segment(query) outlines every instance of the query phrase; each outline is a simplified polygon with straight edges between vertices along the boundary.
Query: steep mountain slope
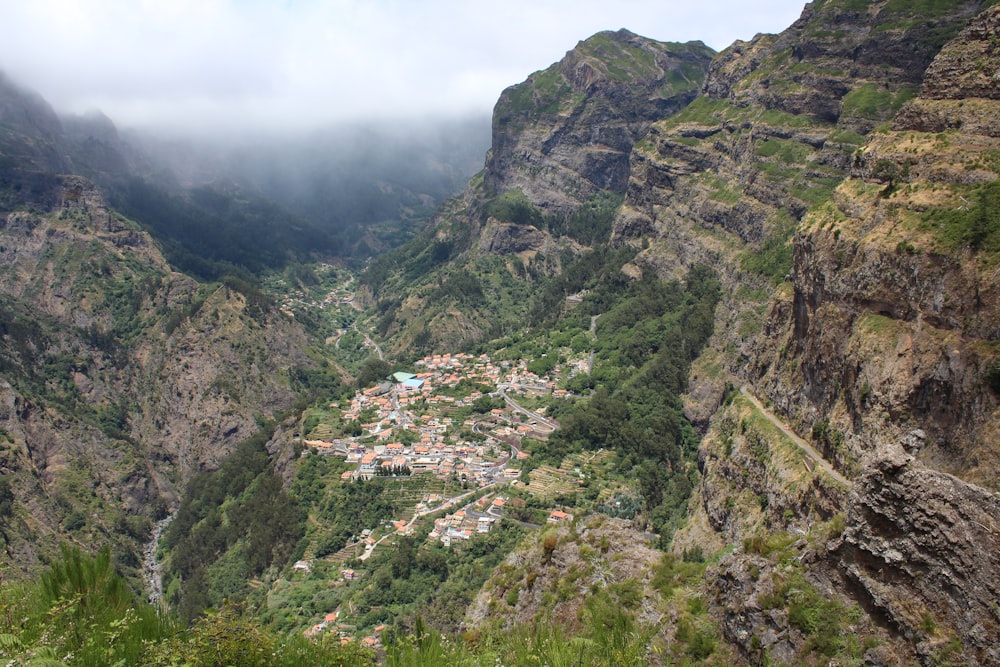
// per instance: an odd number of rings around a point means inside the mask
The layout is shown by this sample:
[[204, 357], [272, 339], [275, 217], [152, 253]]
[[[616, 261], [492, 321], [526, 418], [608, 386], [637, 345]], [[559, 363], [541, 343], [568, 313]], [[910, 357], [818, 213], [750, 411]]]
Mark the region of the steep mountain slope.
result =
[[[997, 569], [997, 398], [995, 378], [998, 315], [995, 273], [997, 256], [996, 185], [998, 181], [996, 92], [987, 82], [1000, 54], [993, 43], [1000, 9], [992, 7], [973, 19], [962, 33], [944, 47], [927, 69], [919, 96], [907, 102], [851, 156], [849, 177], [835, 188], [829, 201], [812, 207], [794, 232], [788, 273], [770, 301], [755, 311], [745, 309], [718, 332], [714, 364], [721, 362], [752, 387], [853, 482], [850, 491], [813, 466], [778, 432], [767, 433], [760, 410], [738, 397], [714, 416], [699, 457], [703, 475], [691, 523], [675, 545], [715, 544], [744, 539], [744, 549], [721, 561], [710, 585], [724, 633], [751, 660], [765, 653], [787, 661], [819, 649], [807, 632], [787, 634], [770, 610], [777, 606], [793, 614], [797, 601], [785, 588], [794, 572], [789, 556], [809, 564], [803, 575], [808, 582], [859, 606], [888, 631], [868, 658], [886, 662], [998, 664], [992, 640], [997, 632], [994, 584], [981, 574]], [[780, 556], [765, 545], [787, 531], [813, 537], [818, 521], [832, 518], [836, 524], [817, 547], [807, 542]], [[673, 249], [732, 257], [723, 244], [700, 243], [695, 235], [674, 231]], [[665, 198], [663, 212], [678, 206]]]
[[40, 96], [17, 85], [4, 73], [0, 70], [0, 208], [6, 209], [22, 201], [33, 204], [40, 201], [51, 192], [50, 174], [68, 171], [69, 167], [68, 160], [59, 148], [62, 138], [62, 127], [54, 111]]
[[399, 252], [376, 260], [365, 279], [380, 307], [380, 332], [395, 338], [397, 351], [407, 349], [415, 341], [425, 349], [461, 346], [523, 321], [537, 283], [558, 272], [586, 248], [608, 241], [611, 217], [628, 182], [630, 150], [652, 122], [683, 107], [696, 95], [713, 52], [701, 43], [671, 44], [658, 42], [624, 31], [600, 33], [579, 43], [563, 60], [504, 91], [494, 110], [492, 147], [483, 173], [472, 180], [467, 190], [443, 207], [433, 229]]
[[94, 185], [80, 176], [44, 175], [56, 187], [41, 199], [58, 203], [50, 209], [31, 208], [0, 212], [0, 440], [3, 444], [2, 472], [6, 499], [2, 521], [6, 562], [18, 570], [31, 571], [65, 539], [92, 547], [110, 541], [122, 566], [138, 567], [138, 544], [147, 539], [152, 518], [163, 516], [194, 471], [215, 466], [242, 439], [256, 432], [259, 422], [293, 406], [292, 371], [314, 366], [306, 355], [307, 340], [300, 327], [271, 307], [260, 293], [240, 281], [203, 285], [171, 270], [153, 242], [137, 225], [109, 209]]
[[486, 163], [485, 180], [487, 188], [500, 194], [520, 187], [531, 202], [547, 213], [572, 212], [592, 194], [602, 191], [623, 192], [628, 180], [628, 156], [633, 144], [644, 134], [651, 121], [677, 111], [693, 98], [704, 77], [705, 66], [714, 53], [701, 43], [675, 45], [658, 43], [625, 30], [600, 33], [578, 44], [559, 62], [504, 91], [496, 105], [493, 122], [493, 146]]
[[[643, 632], [624, 631], [633, 660], [816, 664], [998, 664], [1000, 516], [997, 488], [1000, 375], [1000, 309], [996, 276], [1000, 252], [1000, 86], [1000, 7], [985, 1], [816, 0], [788, 31], [738, 43], [708, 64], [704, 46], [659, 44], [625, 32], [600, 34], [500, 98], [487, 168], [416, 243], [373, 263], [366, 277], [377, 329], [403, 354], [449, 349], [572, 313], [564, 338], [594, 345], [590, 370], [574, 379], [575, 403], [556, 404], [564, 429], [531, 449], [535, 455], [614, 447], [639, 494], [665, 501], [658, 516], [616, 520], [589, 517], [529, 539], [493, 575], [467, 617], [470, 627], [503, 633], [554, 616], [573, 628], [643, 622]], [[88, 180], [52, 175], [47, 149], [59, 132], [29, 132], [23, 123], [5, 136], [28, 166], [6, 190], [19, 209], [2, 215], [0, 442], [6, 467], [0, 497], [8, 554], [26, 563], [56, 542], [56, 524], [73, 539], [115, 539], [122, 563], [135, 556], [128, 545], [148, 529], [147, 504], [170, 501], [178, 483], [200, 468], [210, 468], [262, 419], [290, 406], [292, 368], [309, 365], [302, 330], [273, 312], [259, 293], [239, 281], [205, 286], [171, 272], [147, 236], [107, 207]], [[176, 538], [200, 556], [222, 515], [204, 503], [205, 521], [178, 521]], [[687, 521], [658, 565], [650, 524], [668, 536], [693, 484]], [[709, 333], [718, 275], [724, 288], [710, 349], [685, 371]], [[688, 384], [685, 413], [703, 434], [694, 465], [693, 433], [672, 396]], [[683, 276], [703, 283], [686, 295], [663, 280]], [[602, 351], [622, 363], [601, 368]], [[708, 69], [698, 98], [694, 82]], [[587, 294], [588, 279], [606, 281]], [[242, 588], [248, 577], [228, 569]]]
[[[693, 369], [686, 414], [707, 431], [698, 459], [702, 474], [687, 527], [674, 539], [674, 553], [739, 546], [713, 566], [702, 588], [723, 637], [747, 660], [810, 661], [832, 656], [892, 664], [956, 660], [973, 665], [999, 661], [987, 637], [996, 636], [995, 591], [981, 573], [996, 570], [996, 495], [996, 480], [997, 387], [996, 220], [996, 9], [981, 1], [919, 3], [831, 1], [810, 3], [789, 31], [738, 43], [714, 60], [699, 97], [683, 110], [655, 121], [631, 150], [627, 195], [613, 222], [612, 242], [637, 252], [625, 274], [677, 278], [699, 263], [715, 266], [728, 290], [717, 312], [715, 342]], [[517, 262], [531, 272], [540, 250], [552, 272], [569, 265], [547, 259], [560, 248], [545, 231], [545, 212], [578, 201], [571, 178], [561, 179], [532, 131], [511, 125], [531, 169], [508, 166], [502, 149], [514, 140], [495, 136], [490, 170], [411, 259], [424, 257], [441, 287], [468, 256], [453, 252], [457, 229], [516, 271]], [[395, 304], [382, 301], [386, 334], [427, 315], [431, 294], [392, 281]], [[502, 304], [456, 337], [447, 317], [425, 320], [430, 344], [456, 344], [512, 312]], [[511, 188], [502, 200], [510, 221], [467, 216], [489, 193], [490, 183]], [[830, 475], [800, 443], [803, 437], [835, 468]], [[497, 106], [496, 133], [511, 102]], [[452, 319], [476, 311], [456, 303]], [[480, 295], [497, 287], [479, 281]]]
[[[646, 246], [634, 263], [663, 275], [675, 275], [697, 262], [727, 266], [722, 278], [731, 288], [719, 321], [718, 358], [734, 376], [756, 380], [778, 346], [764, 353], [759, 332], [775, 336], [774, 311], [794, 297], [800, 310], [805, 297], [793, 269], [793, 249], [788, 242], [806, 211], [827, 201], [849, 170], [864, 168], [863, 137], [877, 123], [888, 121], [905, 100], [916, 94], [915, 86], [944, 36], [956, 33], [982, 2], [940, 3], [932, 9], [890, 2], [874, 3], [861, 12], [852, 3], [827, 2], [808, 5], [799, 21], [781, 36], [759, 36], [750, 44], [737, 43], [714, 62], [702, 96], [682, 112], [655, 125], [633, 153], [632, 177], [624, 206], [615, 221], [615, 241]], [[817, 406], [840, 391], [830, 375], [818, 379], [807, 364], [799, 381], [815, 400], [795, 415], [801, 432], [825, 420], [827, 408]], [[704, 420], [721, 398], [721, 376], [701, 374], [693, 393], [708, 400], [704, 406], [691, 405], [691, 415]], [[836, 328], [818, 326], [807, 338], [799, 328], [797, 344], [821, 346], [823, 340], [840, 340]], [[767, 395], [784, 409], [801, 390], [795, 383], [785, 387], [772, 386]], [[842, 252], [834, 262], [817, 271], [817, 280], [841, 281]], [[797, 267], [810, 260], [809, 246], [804, 240], [795, 244]], [[861, 456], [827, 450], [846, 469]], [[906, 298], [902, 289], [896, 296], [899, 305], [873, 311], [904, 311]], [[797, 358], [782, 346], [785, 361], [792, 365]], [[817, 348], [815, 364], [830, 364]], [[872, 172], [879, 160], [869, 160], [867, 169]], [[906, 58], [893, 57], [900, 50], [911, 54]], [[860, 396], [863, 380], [853, 390]], [[772, 292], [781, 298], [769, 304]], [[911, 282], [906, 289], [923, 289]]]
[[989, 40], [997, 15], [995, 9], [977, 18], [960, 38], [946, 46], [928, 70], [921, 96], [905, 105], [888, 130], [874, 133], [855, 159], [851, 178], [838, 188], [830, 204], [808, 218], [795, 242], [794, 293], [784, 328], [771, 318], [772, 346], [788, 345], [787, 355], [770, 363], [766, 376], [772, 396], [783, 395], [782, 407], [802, 422], [826, 420], [846, 437], [846, 446], [857, 456], [872, 443], [873, 431], [882, 439], [902, 439], [909, 431], [921, 430], [921, 459], [933, 467], [995, 486], [1000, 455], [993, 442], [999, 425], [992, 368], [996, 363], [1000, 299], [994, 274], [998, 249], [996, 216], [1000, 109], [996, 90], [979, 84], [984, 72], [996, 71], [1000, 56]]

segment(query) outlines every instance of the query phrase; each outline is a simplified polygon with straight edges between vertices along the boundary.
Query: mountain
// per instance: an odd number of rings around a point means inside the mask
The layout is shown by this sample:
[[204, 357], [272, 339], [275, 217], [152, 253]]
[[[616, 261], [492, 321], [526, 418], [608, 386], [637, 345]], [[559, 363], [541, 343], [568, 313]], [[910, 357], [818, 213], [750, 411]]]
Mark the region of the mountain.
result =
[[175, 501], [187, 480], [200, 469], [217, 465], [239, 441], [257, 432], [260, 415], [273, 416], [291, 407], [295, 399], [288, 370], [311, 367], [305, 334], [250, 286], [236, 282], [204, 285], [171, 270], [155, 244], [136, 224], [108, 208], [94, 185], [80, 177], [61, 175], [48, 197], [60, 203], [49, 209], [4, 212], [0, 250], [0, 307], [3, 311], [0, 362], [2, 369], [0, 428], [4, 443], [3, 479], [13, 495], [13, 504], [2, 520], [8, 561], [28, 571], [63, 538], [95, 546], [111, 541], [123, 565], [137, 566], [136, 540], [146, 539], [152, 518], [158, 518]]
[[[297, 453], [306, 426], [347, 433], [371, 415], [348, 420], [326, 390], [340, 387], [298, 323], [277, 312], [265, 294], [238, 276], [202, 283], [172, 270], [150, 235], [109, 205], [92, 181], [62, 171], [82, 165], [95, 180], [133, 161], [101, 118], [62, 123], [38, 97], [7, 86], [3, 128], [0, 351], [1, 507], [8, 559], [29, 571], [62, 538], [113, 543], [119, 564], [135, 567], [136, 546], [165, 507], [181, 507], [164, 541], [171, 567], [169, 599], [189, 618], [229, 591], [256, 596], [259, 615], [286, 629], [347, 610], [364, 628], [383, 626], [391, 660], [416, 664], [586, 661], [590, 664], [1000, 664], [996, 572], [1000, 563], [997, 433], [1000, 429], [1000, 317], [996, 273], [1000, 250], [1000, 96], [998, 89], [1000, 6], [984, 0], [816, 0], [784, 33], [757, 36], [715, 55], [700, 43], [664, 44], [623, 31], [599, 33], [500, 96], [484, 169], [413, 239], [371, 261], [351, 302], [365, 309], [352, 325], [380, 339], [401, 364], [426, 352], [483, 351], [541, 373], [580, 355], [557, 400], [532, 395], [558, 430], [523, 442], [523, 489], [504, 529], [457, 551], [396, 536], [346, 574], [341, 560], [361, 551], [355, 517], [373, 525], [402, 512], [390, 484], [345, 484], [339, 460]], [[163, 225], [239, 205], [213, 188], [189, 190], [169, 211], [150, 193], [143, 211], [165, 210]], [[300, 419], [307, 380], [323, 388], [308, 419]], [[566, 482], [546, 500], [530, 490], [548, 477]], [[295, 552], [318, 568], [277, 567]], [[573, 510], [548, 523], [549, 501]], [[83, 134], [109, 149], [80, 151]], [[467, 410], [492, 410], [489, 396]]]
[[[712, 567], [700, 588], [721, 635], [743, 660], [797, 662], [846, 652], [879, 663], [952, 660], [974, 665], [1000, 662], [987, 637], [996, 636], [998, 618], [988, 610], [997, 593], [982, 573], [996, 570], [997, 352], [995, 184], [1000, 173], [996, 160], [995, 25], [998, 9], [985, 2], [867, 3], [832, 1], [810, 3], [788, 31], [737, 43], [713, 59], [696, 98], [682, 109], [653, 119], [630, 148], [624, 200], [611, 216], [610, 243], [635, 255], [615, 270], [632, 277], [683, 278], [693, 266], [714, 266], [724, 287], [711, 344], [692, 367], [684, 412], [705, 434], [697, 457], [700, 474], [686, 525], [673, 539], [674, 555], [738, 548]], [[550, 212], [575, 205], [600, 186], [580, 175], [591, 156], [587, 142], [548, 144], [541, 137], [575, 136], [572, 113], [540, 114], [544, 89], [564, 90], [538, 73], [502, 96], [494, 122], [494, 146], [483, 178], [441, 215], [436, 233], [400, 256], [405, 282], [374, 265], [371, 283], [384, 333], [437, 348], [514, 329], [510, 321], [549, 322], [539, 291], [556, 288], [557, 304], [588, 283], [571, 275], [582, 248], [550, 232]], [[446, 309], [413, 269], [419, 265], [443, 288], [457, 275], [486, 297], [468, 303], [453, 298]], [[823, 625], [853, 608], [849, 631], [868, 644], [837, 643], [846, 626]], [[571, 71], [581, 57], [572, 54], [546, 74]], [[511, 114], [526, 99], [537, 100], [536, 111]]]
[[[411, 348], [426, 349], [465, 345], [503, 330], [507, 322], [491, 319], [502, 312], [512, 323], [522, 321], [539, 279], [557, 273], [585, 249], [607, 242], [612, 217], [628, 182], [630, 150], [655, 120], [684, 108], [695, 96], [714, 52], [700, 42], [677, 44], [657, 42], [623, 30], [601, 33], [581, 42], [559, 62], [502, 92], [494, 112], [493, 141], [483, 172], [472, 180], [466, 191], [443, 206], [432, 229], [398, 253], [386, 255], [372, 263], [364, 278], [381, 310], [380, 332], [398, 338], [397, 349]], [[432, 291], [436, 283], [445, 294], [399, 301], [398, 295]], [[481, 294], [483, 298], [461, 299], [461, 294]]]
[[3, 130], [0, 219], [0, 429], [4, 510], [1, 522], [5, 563], [21, 574], [37, 572], [65, 540], [92, 548], [108, 545], [122, 570], [135, 577], [152, 523], [169, 511], [196, 472], [216, 467], [238, 444], [261, 430], [261, 424], [282, 417], [296, 402], [300, 376], [319, 370], [302, 327], [284, 315], [254, 285], [230, 275], [215, 283], [201, 283], [171, 268], [155, 240], [139, 224], [112, 208], [95, 182], [71, 172], [75, 169], [97, 179], [118, 175], [131, 163], [110, 121], [96, 116], [63, 123], [42, 99], [3, 79], [0, 91]]
[[3, 161], [0, 165], [3, 175], [0, 185], [0, 203], [7, 209], [15, 202], [26, 200], [30, 202], [38, 201], [49, 192], [46, 174], [68, 171], [68, 161], [58, 146], [62, 136], [62, 128], [58, 118], [48, 103], [35, 93], [24, 89], [11, 80], [6, 74], [0, 71], [0, 153]]
[[628, 157], [633, 145], [644, 135], [651, 121], [676, 111], [692, 100], [704, 77], [705, 67], [715, 52], [700, 43], [664, 44], [622, 30], [600, 33], [578, 44], [559, 62], [502, 92], [493, 112], [493, 144], [486, 162], [484, 178], [488, 190], [499, 194], [520, 188], [531, 203], [547, 212], [573, 212], [591, 195], [602, 191], [623, 192], [628, 180]]

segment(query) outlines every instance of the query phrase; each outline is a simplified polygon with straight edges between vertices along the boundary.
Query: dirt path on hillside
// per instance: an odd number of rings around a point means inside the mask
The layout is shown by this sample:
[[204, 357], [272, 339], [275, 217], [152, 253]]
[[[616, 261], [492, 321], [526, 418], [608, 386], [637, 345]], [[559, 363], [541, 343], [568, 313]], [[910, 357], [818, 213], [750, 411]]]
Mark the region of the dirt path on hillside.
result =
[[780, 420], [753, 395], [743, 386], [739, 391], [766, 417], [783, 433], [788, 437], [819, 466], [833, 478], [845, 485], [851, 486], [852, 482], [839, 472], [813, 447], [806, 441], [800, 437], [786, 424]]

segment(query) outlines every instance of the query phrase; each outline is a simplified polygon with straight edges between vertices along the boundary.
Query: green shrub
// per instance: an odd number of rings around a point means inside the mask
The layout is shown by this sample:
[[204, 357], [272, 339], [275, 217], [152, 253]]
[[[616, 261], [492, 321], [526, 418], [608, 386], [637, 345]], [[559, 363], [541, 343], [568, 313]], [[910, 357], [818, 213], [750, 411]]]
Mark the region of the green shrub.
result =
[[510, 222], [522, 225], [532, 225], [541, 228], [545, 223], [540, 209], [531, 202], [520, 188], [516, 188], [500, 195], [486, 205], [485, 210], [487, 215], [503, 222]]

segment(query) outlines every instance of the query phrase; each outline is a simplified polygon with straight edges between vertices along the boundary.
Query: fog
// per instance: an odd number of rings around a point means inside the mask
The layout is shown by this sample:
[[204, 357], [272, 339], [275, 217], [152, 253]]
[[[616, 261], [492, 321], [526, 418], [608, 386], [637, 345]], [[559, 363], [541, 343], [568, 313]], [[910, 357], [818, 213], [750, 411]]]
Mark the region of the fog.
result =
[[662, 41], [700, 40], [719, 50], [759, 32], [780, 32], [800, 15], [804, 0], [706, 0], [696, 3], [667, 0], [510, 0], [478, 3], [456, 0], [121, 0], [0, 0], [0, 67], [22, 84], [38, 91], [61, 113], [79, 113], [98, 108], [120, 126], [188, 136], [304, 133], [341, 122], [385, 122], [406, 117], [478, 116], [488, 114], [502, 90], [560, 59], [574, 44], [601, 30], [623, 28]]

